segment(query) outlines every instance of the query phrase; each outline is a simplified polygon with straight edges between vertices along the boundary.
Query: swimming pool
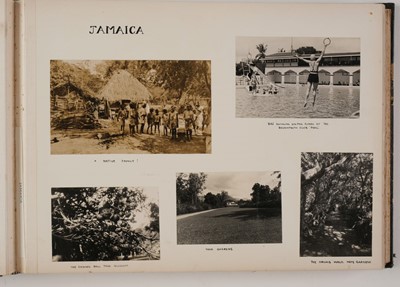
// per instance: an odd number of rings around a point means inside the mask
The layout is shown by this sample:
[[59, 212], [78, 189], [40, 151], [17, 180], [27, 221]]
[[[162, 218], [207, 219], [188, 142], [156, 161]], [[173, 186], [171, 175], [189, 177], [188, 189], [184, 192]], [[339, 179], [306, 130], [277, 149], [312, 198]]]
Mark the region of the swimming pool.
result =
[[280, 88], [278, 93], [274, 95], [260, 93], [254, 96], [243, 87], [236, 87], [236, 117], [241, 118], [358, 118], [359, 114], [355, 116], [353, 114], [360, 110], [360, 94], [359, 87], [350, 87], [336, 86], [332, 87], [326, 86], [319, 86], [315, 106], [312, 106], [312, 95], [310, 95], [307, 107], [303, 107], [304, 103], [304, 96], [306, 92], [306, 85], [286, 85], [282, 88]]

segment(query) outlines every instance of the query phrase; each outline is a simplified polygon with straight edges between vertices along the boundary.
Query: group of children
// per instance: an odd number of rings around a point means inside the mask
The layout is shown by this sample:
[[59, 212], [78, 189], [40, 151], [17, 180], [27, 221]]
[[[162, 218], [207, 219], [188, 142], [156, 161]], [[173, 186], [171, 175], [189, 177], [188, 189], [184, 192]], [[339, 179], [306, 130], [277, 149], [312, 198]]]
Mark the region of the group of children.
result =
[[[256, 94], [261, 92], [261, 88], [259, 85], [259, 81], [258, 81], [256, 73], [253, 73], [250, 78], [249, 83], [249, 91], [253, 94], [251, 95], [256, 95]], [[267, 84], [266, 86], [262, 88], [262, 94], [277, 94], [278, 92], [278, 87], [272, 84]]]
[[206, 124], [207, 112], [200, 106], [185, 105], [178, 108], [172, 105], [169, 109], [165, 107], [159, 110], [159, 109], [150, 108], [149, 104], [145, 103], [136, 105], [132, 103], [120, 109], [117, 115], [117, 120], [120, 124], [120, 129], [122, 134], [125, 134], [125, 130], [126, 122], [128, 122], [129, 128], [129, 135], [133, 135], [137, 133], [143, 134], [144, 133], [161, 135], [161, 126], [164, 136], [169, 136], [170, 134], [173, 140], [181, 138], [188, 140], [192, 139], [193, 132], [198, 135], [201, 135]]

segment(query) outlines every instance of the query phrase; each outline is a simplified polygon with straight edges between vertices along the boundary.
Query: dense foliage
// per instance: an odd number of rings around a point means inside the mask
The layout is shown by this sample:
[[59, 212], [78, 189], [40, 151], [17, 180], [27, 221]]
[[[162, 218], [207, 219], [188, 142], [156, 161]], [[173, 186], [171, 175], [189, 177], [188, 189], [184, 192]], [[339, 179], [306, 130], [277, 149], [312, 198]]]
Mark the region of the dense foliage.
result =
[[234, 200], [229, 194], [227, 191], [221, 191], [220, 193], [214, 194], [210, 192], [207, 193], [204, 198], [204, 203], [207, 204], [208, 208], [220, 208], [226, 206], [226, 204], [228, 201], [232, 201]]
[[319, 51], [313, 47], [311, 46], [303, 46], [295, 50], [296, 53], [300, 55], [311, 54], [321, 53], [321, 51]]
[[199, 198], [200, 194], [205, 188], [205, 184], [207, 176], [205, 173], [178, 173], [176, 181], [176, 188], [177, 212], [178, 214], [189, 213], [204, 210], [203, 202]]
[[73, 84], [74, 86], [78, 87], [88, 96], [93, 96], [105, 85], [105, 81], [103, 79], [101, 75], [91, 73], [91, 71], [85, 67], [81, 65], [76, 65], [68, 63], [63, 61], [57, 60], [52, 60], [50, 64], [50, 88], [52, 91], [55, 87], [69, 83]]
[[[112, 187], [108, 188], [52, 188], [52, 220], [53, 254], [55, 260], [64, 261], [126, 260], [138, 257], [146, 259], [159, 259], [159, 211], [156, 203], [146, 203], [146, 198], [141, 188], [123, 188]], [[144, 225], [139, 227], [137, 223]], [[139, 216], [140, 222], [136, 221]]]
[[[58, 61], [51, 61], [51, 89], [61, 84], [71, 83], [85, 91], [92, 96], [96, 95], [112, 76], [114, 72], [121, 69], [129, 72], [148, 88], [160, 89], [162, 91], [153, 96], [158, 97], [166, 92], [170, 98], [165, 100], [175, 99], [179, 100], [185, 95], [206, 98], [211, 98], [211, 61], [177, 61], [167, 60], [163, 61], [149, 60], [141, 60], [135, 61], [121, 60], [103, 61], [96, 64], [94, 69], [89, 69], [84, 62], [71, 63], [57, 60]], [[154, 101], [160, 100], [155, 97]]]
[[191, 213], [211, 209], [225, 207], [235, 203], [240, 207], [259, 208], [281, 208], [280, 175], [280, 172], [273, 172], [278, 180], [278, 185], [271, 189], [269, 185], [263, 185], [259, 183], [255, 183], [251, 189], [252, 191], [249, 195], [251, 196], [251, 200], [237, 199], [233, 198], [225, 189], [217, 193], [207, 192], [203, 197], [201, 194], [206, 188], [206, 183], [207, 175], [203, 173], [178, 173], [176, 180], [176, 190], [177, 214]]
[[258, 183], [255, 183], [252, 188], [251, 199], [252, 204], [256, 207], [275, 207], [280, 208], [281, 206], [281, 196], [280, 187], [276, 187], [272, 189], [267, 185], [263, 185]]
[[266, 55], [268, 45], [260, 43], [262, 44], [256, 44], [256, 49], [257, 49], [259, 53], [256, 55], [255, 59], [258, 60], [265, 57]]
[[[327, 235], [327, 225], [332, 226], [337, 229], [336, 235], [343, 224], [343, 234], [351, 231], [355, 233], [351, 243], [360, 245], [367, 244], [371, 244], [372, 236], [372, 181], [373, 159], [372, 154], [360, 153], [361, 154], [343, 153], [302, 153], [302, 162], [301, 201], [301, 227], [302, 239], [306, 241], [310, 238], [316, 238]], [[344, 245], [345, 239], [340, 239]]]

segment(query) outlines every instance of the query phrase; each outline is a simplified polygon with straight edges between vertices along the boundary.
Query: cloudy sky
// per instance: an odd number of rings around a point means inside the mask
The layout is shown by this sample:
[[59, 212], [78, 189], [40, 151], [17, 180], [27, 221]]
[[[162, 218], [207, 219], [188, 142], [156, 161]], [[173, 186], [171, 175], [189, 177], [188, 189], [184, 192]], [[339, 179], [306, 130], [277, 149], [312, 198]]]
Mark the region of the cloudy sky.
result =
[[142, 187], [143, 189], [143, 193], [146, 197], [146, 200], [143, 207], [138, 209], [135, 213], [135, 223], [133, 224], [134, 228], [143, 228], [149, 224], [151, 220], [151, 211], [149, 205], [151, 203], [155, 203], [159, 206], [158, 192], [158, 188], [154, 187]]
[[[293, 50], [303, 46], [313, 46], [318, 50], [322, 50], [324, 37], [254, 37], [238, 37], [236, 40], [236, 60], [237, 62], [244, 58], [247, 58], [249, 52], [253, 58], [258, 54], [258, 50], [256, 49], [256, 45], [261, 44], [268, 45], [266, 55], [277, 53], [279, 49], [284, 49], [289, 53], [291, 49], [291, 43], [293, 40]], [[360, 38], [331, 38], [331, 44], [327, 48], [326, 53], [346, 52], [360, 52]]]
[[231, 173], [216, 172], [214, 173], [207, 173], [206, 188], [203, 192], [203, 196], [209, 192], [216, 194], [222, 191], [227, 191], [229, 195], [237, 199], [251, 199], [250, 193], [252, 193], [252, 188], [255, 183], [259, 183], [265, 185], [269, 185], [271, 189], [277, 186], [280, 179], [277, 178], [278, 174], [273, 174], [273, 172], [241, 172]]
[[96, 72], [97, 74], [96, 67], [96, 66], [105, 62], [104, 60], [65, 60], [64, 62], [71, 64], [73, 64], [89, 69], [91, 73], [95, 74]]

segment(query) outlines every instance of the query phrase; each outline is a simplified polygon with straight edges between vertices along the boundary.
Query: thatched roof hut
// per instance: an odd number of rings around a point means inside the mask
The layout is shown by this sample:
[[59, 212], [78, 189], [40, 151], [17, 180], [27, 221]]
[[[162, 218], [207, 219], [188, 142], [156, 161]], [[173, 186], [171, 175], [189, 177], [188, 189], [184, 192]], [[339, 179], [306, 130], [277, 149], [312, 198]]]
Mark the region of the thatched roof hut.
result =
[[112, 76], [105, 86], [103, 87], [97, 97], [101, 99], [104, 98], [110, 102], [114, 102], [124, 100], [129, 100], [135, 102], [144, 101], [148, 101], [152, 96], [148, 89], [137, 79], [131, 74], [125, 70], [116, 70]]
[[72, 91], [78, 94], [82, 97], [87, 100], [92, 100], [95, 98], [92, 96], [94, 92], [88, 89], [83, 88], [78, 85], [77, 85], [72, 82], [67, 82], [59, 84], [58, 85], [52, 88], [50, 92], [51, 96], [66, 96]]
[[98, 100], [92, 96], [93, 92], [88, 89], [85, 89], [78, 86], [71, 82], [67, 82], [58, 85], [52, 88], [50, 92], [51, 96], [51, 105], [53, 110], [83, 110], [85, 105], [88, 101], [95, 102]]

